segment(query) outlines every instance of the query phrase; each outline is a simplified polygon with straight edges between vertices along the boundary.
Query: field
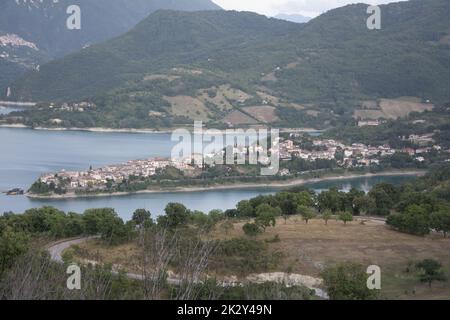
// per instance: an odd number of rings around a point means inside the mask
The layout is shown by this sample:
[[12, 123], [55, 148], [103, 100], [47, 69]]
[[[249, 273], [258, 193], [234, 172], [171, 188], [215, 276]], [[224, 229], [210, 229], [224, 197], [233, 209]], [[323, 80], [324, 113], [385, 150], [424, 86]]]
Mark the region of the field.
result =
[[[207, 103], [211, 103], [213, 104], [221, 110], [224, 111], [233, 109], [233, 107], [228, 100], [224, 95], [223, 92], [215, 87], [213, 87], [214, 88], [200, 90], [198, 98], [206, 104]], [[215, 95], [214, 97], [208, 96], [210, 91], [214, 93]]]
[[234, 111], [233, 111], [225, 117], [222, 121], [222, 122], [227, 123], [233, 125], [252, 124], [256, 124], [257, 122], [256, 120], [241, 112], [241, 111], [236, 110]]
[[222, 95], [231, 101], [245, 101], [253, 97], [250, 95], [238, 89], [232, 88], [228, 85], [221, 85], [220, 87], [219, 85], [218, 93]]
[[[432, 258], [441, 262], [448, 272], [450, 268], [450, 240], [436, 234], [425, 237], [418, 237], [400, 233], [392, 230], [381, 221], [359, 219], [346, 225], [338, 221], [332, 220], [326, 225], [322, 220], [316, 219], [305, 224], [299, 216], [293, 216], [285, 222], [282, 218], [278, 219], [276, 227], [268, 228], [266, 233], [256, 238], [267, 244], [269, 253], [282, 253], [276, 268], [269, 267], [265, 272], [283, 272], [291, 274], [319, 277], [321, 270], [327, 266], [349, 261], [359, 263], [365, 266], [374, 265], [380, 266], [382, 271], [382, 293], [381, 298], [396, 299], [450, 299], [450, 283], [433, 283], [432, 288], [425, 284], [421, 284], [413, 267], [416, 262], [428, 258]], [[103, 261], [133, 269], [133, 261], [136, 255], [136, 248], [132, 243], [111, 248], [92, 242], [81, 245], [83, 251], [92, 253], [92, 259], [98, 257]], [[242, 227], [245, 222], [241, 221], [234, 224], [234, 228], [227, 234], [218, 227], [210, 236], [214, 239], [229, 239], [245, 237]], [[278, 235], [280, 241], [270, 241]], [[232, 270], [228, 276], [237, 275]]]
[[270, 123], [275, 122], [279, 120], [278, 116], [276, 114], [276, 108], [268, 106], [249, 106], [251, 107], [246, 107], [242, 110], [249, 114], [253, 117], [262, 122], [266, 123]]
[[171, 104], [171, 114], [178, 116], [184, 116], [189, 118], [193, 120], [200, 120], [205, 121], [209, 120], [209, 112], [203, 102], [197, 99], [193, 98], [189, 96], [177, 96], [175, 97], [165, 97], [163, 98]]
[[396, 119], [403, 118], [407, 117], [410, 113], [417, 112], [422, 113], [426, 111], [430, 111], [435, 107], [431, 104], [427, 103], [421, 103], [420, 99], [412, 97], [404, 97], [396, 99], [381, 99], [377, 104], [373, 101], [367, 101], [362, 104], [365, 109], [361, 110], [355, 110], [354, 117], [357, 119], [367, 120], [388, 119]]

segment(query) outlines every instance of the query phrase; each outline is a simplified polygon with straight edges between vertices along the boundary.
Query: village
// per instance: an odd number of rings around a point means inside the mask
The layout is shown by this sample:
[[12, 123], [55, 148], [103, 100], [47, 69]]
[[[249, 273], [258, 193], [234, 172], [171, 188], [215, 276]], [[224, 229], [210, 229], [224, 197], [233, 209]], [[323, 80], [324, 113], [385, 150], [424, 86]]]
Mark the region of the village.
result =
[[[50, 173], [42, 175], [39, 181], [44, 184], [53, 188], [63, 188], [68, 192], [87, 189], [102, 190], [109, 189], [112, 185], [116, 185], [134, 178], [143, 179], [149, 179], [156, 176], [169, 167], [177, 169], [187, 177], [196, 177], [208, 166], [212, 166], [207, 158], [223, 159], [226, 150], [222, 150], [216, 154], [194, 155], [176, 160], [165, 158], [154, 158], [139, 160], [132, 160], [122, 164], [105, 166], [101, 168], [91, 168], [86, 171], [63, 171], [56, 173]], [[429, 146], [423, 146], [416, 148], [405, 148], [397, 150], [388, 145], [372, 146], [356, 143], [349, 145], [330, 139], [313, 138], [310, 148], [302, 148], [298, 142], [299, 134], [292, 133], [288, 138], [279, 138], [276, 149], [270, 149], [270, 152], [278, 152], [281, 163], [299, 159], [311, 162], [318, 160], [324, 160], [335, 161], [336, 166], [343, 168], [359, 168], [379, 165], [382, 158], [399, 153], [406, 153], [418, 162], [424, 162], [426, 154], [433, 150], [440, 151], [441, 147], [432, 144], [433, 140], [428, 136], [412, 136], [407, 138], [412, 141], [427, 141]], [[260, 148], [253, 146], [235, 146], [232, 152], [244, 158], [248, 155], [249, 150], [256, 150], [260, 152]], [[289, 176], [300, 172], [292, 172], [280, 165], [279, 176]], [[260, 158], [260, 163], [264, 165], [264, 159]]]

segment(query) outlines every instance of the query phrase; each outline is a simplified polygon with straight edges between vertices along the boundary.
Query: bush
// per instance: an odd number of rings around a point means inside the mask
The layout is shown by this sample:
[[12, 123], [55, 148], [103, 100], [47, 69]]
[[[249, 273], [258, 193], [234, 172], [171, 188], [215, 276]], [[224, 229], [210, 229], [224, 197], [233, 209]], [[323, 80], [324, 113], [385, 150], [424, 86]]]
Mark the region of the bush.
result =
[[343, 212], [339, 214], [339, 220], [343, 221], [345, 225], [349, 222], [353, 221], [353, 215], [351, 213], [347, 212]]
[[419, 276], [421, 282], [425, 282], [429, 284], [429, 287], [431, 287], [433, 281], [447, 281], [447, 278], [445, 273], [443, 269], [442, 268], [442, 264], [437, 261], [430, 259], [426, 259], [416, 264], [416, 268], [418, 268], [421, 272]]
[[243, 229], [244, 233], [248, 236], [255, 237], [263, 232], [263, 231], [260, 226], [254, 223], [246, 223], [243, 227]]
[[367, 275], [362, 265], [350, 263], [343, 263], [332, 267], [326, 268], [322, 273], [326, 290], [331, 300], [371, 300], [376, 298], [378, 292], [368, 289], [367, 284]]
[[397, 230], [401, 232], [407, 233], [415, 235], [423, 236], [430, 233], [430, 219], [426, 212], [422, 210], [417, 205], [408, 207], [405, 213], [390, 215], [387, 220], [387, 224], [391, 226]]

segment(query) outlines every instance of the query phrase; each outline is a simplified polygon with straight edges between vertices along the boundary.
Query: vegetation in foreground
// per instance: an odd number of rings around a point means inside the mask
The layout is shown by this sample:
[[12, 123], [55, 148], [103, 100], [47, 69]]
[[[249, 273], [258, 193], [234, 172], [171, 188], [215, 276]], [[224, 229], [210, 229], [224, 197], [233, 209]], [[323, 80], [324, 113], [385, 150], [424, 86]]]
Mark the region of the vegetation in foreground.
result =
[[[296, 188], [269, 196], [261, 196], [239, 203], [235, 209], [225, 211], [215, 210], [208, 214], [189, 210], [181, 204], [171, 203], [166, 207], [165, 214], [153, 220], [147, 210], [136, 210], [131, 221], [125, 222], [111, 209], [90, 209], [83, 214], [65, 213], [50, 207], [29, 210], [20, 215], [5, 213], [0, 219], [0, 291], [4, 299], [28, 298], [43, 299], [63, 298], [80, 299], [100, 298], [121, 299], [127, 297], [139, 299], [205, 299], [224, 298], [311, 299], [313, 292], [301, 285], [288, 289], [273, 281], [263, 284], [244, 282], [244, 287], [223, 287], [225, 277], [236, 276], [232, 281], [242, 281], [252, 274], [267, 274], [277, 271], [293, 274], [308, 274], [324, 278], [324, 287], [332, 299], [413, 298], [442, 298], [448, 290], [446, 276], [450, 263], [447, 235], [448, 231], [450, 166], [434, 169], [426, 176], [398, 187], [387, 184], [377, 185], [367, 194], [354, 189], [347, 194], [334, 189], [317, 195], [304, 188]], [[86, 292], [76, 294], [65, 292], [64, 287], [49, 287], [46, 283], [61, 284], [63, 266], [51, 261], [47, 253], [37, 244], [59, 239], [89, 235], [100, 236], [96, 243], [88, 243], [69, 249], [64, 255], [66, 263], [75, 261], [88, 263], [82, 268], [87, 274], [84, 285]], [[380, 265], [384, 271], [384, 289], [378, 294], [366, 291], [360, 271], [368, 263]], [[387, 216], [390, 227], [370, 219], [365, 215]], [[123, 270], [143, 275], [144, 281], [129, 280]], [[32, 275], [36, 272], [45, 274], [51, 281], [36, 280]], [[15, 279], [24, 275], [26, 285], [18, 289]], [[118, 263], [116, 259], [122, 255], [129, 261], [129, 265]], [[176, 284], [168, 281], [175, 276]], [[118, 254], [123, 246], [128, 249]], [[99, 289], [100, 282], [105, 290]], [[116, 253], [108, 257], [108, 252]]]

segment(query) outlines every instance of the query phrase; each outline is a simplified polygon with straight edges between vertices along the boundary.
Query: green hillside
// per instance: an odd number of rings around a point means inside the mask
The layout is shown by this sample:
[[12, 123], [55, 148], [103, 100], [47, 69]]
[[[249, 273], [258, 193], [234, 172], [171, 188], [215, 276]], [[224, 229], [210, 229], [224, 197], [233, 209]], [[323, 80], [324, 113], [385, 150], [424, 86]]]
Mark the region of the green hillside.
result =
[[[188, 11], [199, 10], [213, 10], [221, 8], [208, 0], [132, 0], [60, 0], [56, 2], [52, 0], [1, 0], [0, 5], [0, 36], [6, 34], [15, 35], [35, 45], [37, 49], [32, 51], [15, 53], [15, 59], [0, 56], [0, 92], [4, 92], [7, 85], [23, 75], [24, 71], [32, 69], [30, 65], [37, 65], [79, 50], [86, 46], [101, 42], [129, 31], [140, 21], [156, 10], [163, 9], [168, 9]], [[79, 5], [82, 14], [80, 30], [70, 30], [66, 28], [66, 21], [69, 16], [66, 11], [69, 5]], [[4, 46], [0, 45], [0, 54], [11, 51], [11, 46]], [[28, 64], [24, 64], [21, 60], [27, 60]]]
[[303, 125], [323, 127], [352, 117], [355, 109], [361, 108], [363, 101], [377, 101], [382, 98], [414, 97], [418, 102], [428, 100], [437, 105], [450, 100], [450, 43], [448, 39], [450, 32], [450, 2], [445, 0], [411, 1], [382, 6], [382, 29], [374, 31], [366, 29], [367, 4], [351, 5], [330, 11], [305, 24], [296, 24], [251, 13], [216, 11], [193, 12], [157, 11], [125, 35], [42, 66], [39, 72], [32, 72], [14, 84], [12, 90], [15, 99], [60, 102], [87, 100], [96, 102], [96, 109], [81, 115], [43, 109], [39, 115], [25, 114], [25, 122], [30, 125], [47, 124], [43, 119], [50, 117], [62, 119], [65, 126], [158, 127], [192, 122], [196, 118], [215, 124], [238, 125], [273, 123], [283, 126], [298, 126]]

